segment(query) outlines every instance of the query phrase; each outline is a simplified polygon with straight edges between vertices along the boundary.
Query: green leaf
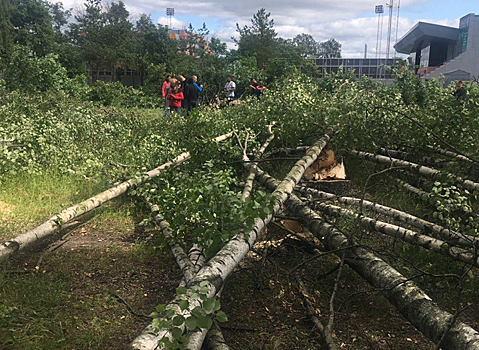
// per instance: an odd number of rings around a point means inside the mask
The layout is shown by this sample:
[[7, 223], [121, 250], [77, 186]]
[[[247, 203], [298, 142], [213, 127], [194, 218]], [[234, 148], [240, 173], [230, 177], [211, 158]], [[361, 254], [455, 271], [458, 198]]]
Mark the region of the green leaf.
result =
[[222, 310], [218, 311], [215, 318], [218, 322], [223, 323], [228, 321], [228, 319], [226, 313], [225, 314]]
[[197, 317], [205, 315], [204, 314], [204, 310], [200, 307], [198, 306], [194, 308], [191, 312], [193, 315]]
[[185, 295], [187, 292], [187, 288], [185, 287], [180, 287], [176, 288], [176, 294], [179, 295]]
[[174, 328], [173, 328], [171, 332], [172, 332], [173, 337], [177, 340], [179, 340], [181, 337], [183, 333], [183, 332], [180, 328], [176, 327]]
[[186, 319], [185, 324], [188, 331], [192, 331], [196, 329], [197, 327], [197, 321], [196, 317], [192, 316]]
[[220, 310], [221, 306], [220, 300], [218, 298], [217, 300], [216, 298], [215, 303], [214, 311], [216, 311]]
[[203, 303], [203, 308], [207, 314], [209, 314], [213, 312], [215, 307], [215, 298], [207, 298]]
[[203, 329], [210, 329], [212, 325], [213, 322], [212, 319], [206, 316], [200, 316], [199, 318], [198, 316], [197, 323], [198, 327], [199, 327]]
[[182, 311], [187, 310], [189, 307], [189, 302], [186, 300], [181, 300], [178, 305], [179, 305], [179, 306], [181, 310]]
[[156, 307], [156, 311], [159, 313], [161, 313], [165, 311], [166, 309], [166, 304], [160, 304]]
[[179, 315], [173, 318], [173, 325], [178, 326], [182, 325], [185, 321], [185, 318], [181, 315]]

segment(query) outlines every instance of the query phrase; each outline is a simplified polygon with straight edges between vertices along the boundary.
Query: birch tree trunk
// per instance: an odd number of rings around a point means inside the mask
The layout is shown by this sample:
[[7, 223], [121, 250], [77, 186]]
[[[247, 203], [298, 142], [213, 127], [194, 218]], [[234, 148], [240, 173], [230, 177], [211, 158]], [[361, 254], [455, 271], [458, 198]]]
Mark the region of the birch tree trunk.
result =
[[[479, 261], [477, 252], [472, 252], [461, 248], [451, 247], [444, 241], [404, 228], [391, 224], [377, 220], [368, 217], [360, 216], [359, 221], [361, 226], [371, 231], [375, 231], [387, 235], [391, 237], [400, 239], [410, 244], [419, 246], [433, 252], [443, 255], [452, 259], [479, 267]], [[322, 211], [328, 214], [336, 214], [348, 216], [353, 218], [357, 218], [357, 213], [340, 207], [323, 203], [314, 203], [311, 207]]]
[[477, 166], [477, 163], [475, 161], [468, 157], [464, 155], [463, 155], [450, 151], [439, 148], [434, 148], [436, 147], [429, 146], [428, 148], [433, 151], [439, 154], [452, 158], [466, 162], [476, 164]]
[[[208, 289], [207, 297], [214, 297], [220, 289], [224, 281], [233, 271], [239, 263], [246, 255], [254, 244], [261, 231], [262, 231], [281, 207], [303, 175], [305, 170], [317, 159], [320, 153], [329, 140], [331, 131], [329, 129], [326, 134], [312, 146], [303, 158], [297, 162], [283, 180], [272, 193], [275, 198], [275, 202], [272, 213], [263, 218], [257, 218], [254, 223], [253, 227], [244, 234], [240, 234], [236, 236], [225, 245], [213, 258], [208, 261], [191, 282], [191, 286], [198, 285], [204, 281], [209, 282], [204, 286]], [[157, 339], [161, 339], [164, 337], [171, 337], [171, 333], [170, 329], [162, 329], [158, 334], [158, 338], [136, 338], [131, 345], [131, 349], [139, 350], [154, 349], [159, 348]], [[172, 310], [175, 316], [185, 314], [179, 308], [178, 303], [186, 297], [177, 296], [174, 300], [167, 305], [167, 310]], [[193, 293], [190, 286], [187, 292], [186, 298], [191, 308], [199, 306], [199, 302], [191, 297]], [[245, 167], [249, 169], [253, 169], [257, 167], [255, 164], [245, 163]]]
[[437, 179], [439, 179], [444, 176], [457, 182], [461, 184], [465, 188], [472, 191], [475, 190], [479, 190], [479, 183], [474, 182], [470, 180], [466, 180], [460, 177], [453, 174], [447, 173], [442, 173], [435, 169], [410, 162], [402, 160], [380, 155], [376, 155], [371, 153], [359, 151], [352, 151], [352, 153], [363, 159], [386, 165], [404, 167], [413, 172], [421, 175]]
[[304, 195], [309, 195], [314, 197], [338, 202], [342, 204], [360, 207], [388, 216], [395, 220], [406, 223], [419, 229], [424, 231], [424, 234], [433, 233], [445, 240], [449, 244], [453, 246], [459, 246], [467, 248], [479, 247], [479, 239], [475, 237], [450, 230], [441, 226], [397, 209], [385, 206], [355, 197], [341, 197], [334, 194], [307, 187], [300, 186], [295, 189], [296, 191]]
[[[172, 160], [160, 166], [145, 173], [138, 178], [128, 180], [80, 203], [68, 208], [53, 216], [43, 224], [23, 234], [17, 236], [9, 240], [0, 243], [0, 261], [7, 258], [14, 253], [22, 250], [56, 233], [66, 224], [70, 221], [100, 206], [106, 202], [121, 195], [131, 189], [157, 176], [171, 167], [171, 166], [181, 164], [190, 158], [190, 152], [184, 152]], [[232, 136], [232, 132], [215, 138], [214, 141], [220, 142]]]
[[418, 188], [414, 186], [413, 186], [406, 182], [402, 180], [398, 179], [395, 180], [399, 183], [397, 184], [399, 184], [407, 190], [426, 200], [430, 195], [429, 193]]
[[[429, 339], [437, 344], [443, 337], [442, 344], [443, 349], [454, 350], [479, 350], [479, 332], [462, 322], [456, 322], [450, 327], [451, 321], [454, 316], [438, 307], [428, 295], [413, 283], [381, 259], [362, 247], [356, 246], [347, 250], [345, 256], [345, 262], [370, 284], [381, 292], [399, 311], [403, 316]], [[336, 250], [350, 246], [350, 241], [346, 236], [331, 225], [323, 221], [320, 215], [307, 206], [295, 196], [291, 195], [286, 204], [291, 213], [299, 217], [301, 223], [320, 239], [329, 250]], [[257, 177], [270, 191], [276, 188], [278, 181], [272, 178], [263, 172], [257, 171]]]

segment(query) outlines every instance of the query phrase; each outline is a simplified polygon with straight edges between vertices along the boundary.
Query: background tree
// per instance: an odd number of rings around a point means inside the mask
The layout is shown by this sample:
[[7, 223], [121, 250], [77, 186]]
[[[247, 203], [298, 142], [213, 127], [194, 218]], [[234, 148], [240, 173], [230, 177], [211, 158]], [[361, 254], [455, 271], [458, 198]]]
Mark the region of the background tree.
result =
[[265, 69], [269, 60], [277, 55], [279, 47], [277, 38], [277, 34], [274, 28], [274, 20], [270, 18], [270, 13], [267, 13], [265, 9], [261, 8], [253, 17], [251, 21], [252, 25], [241, 27], [237, 24], [236, 25], [239, 35], [239, 39], [233, 38], [233, 39], [238, 46], [238, 54], [246, 56], [252, 56], [256, 57], [258, 64], [261, 69]]
[[[104, 10], [100, 0], [87, 0], [84, 11], [75, 16], [76, 22], [70, 25], [70, 35], [73, 43], [79, 47], [84, 60], [87, 64], [90, 71], [90, 78], [93, 82], [98, 78], [98, 69], [108, 69], [115, 73], [117, 68], [122, 68], [126, 66], [136, 66], [136, 51], [132, 24], [128, 21], [129, 14], [122, 1], [112, 3]], [[118, 80], [118, 76], [114, 76], [114, 80]]]
[[10, 4], [9, 0], [2, 0], [0, 3], [0, 69], [5, 67], [12, 53], [13, 49], [13, 32], [14, 28], [10, 20]]
[[137, 64], [141, 82], [143, 85], [148, 71], [148, 83], [154, 85], [160, 83], [163, 79], [168, 69], [169, 62], [171, 62], [179, 50], [178, 43], [169, 37], [167, 28], [160, 25], [158, 26], [153, 23], [149, 15], [142, 14], [136, 23], [134, 33], [136, 41]]
[[218, 38], [214, 36], [212, 38], [211, 36], [209, 47], [214, 55], [219, 56], [228, 54], [227, 53], [227, 44], [223, 42]]
[[333, 38], [332, 38], [328, 40], [319, 44], [319, 56], [323, 58], [341, 58], [341, 44]]
[[318, 57], [320, 54], [320, 46], [318, 42], [309, 34], [302, 33], [297, 35], [292, 39], [291, 43], [299, 49], [303, 57]]
[[39, 0], [11, 0], [10, 15], [10, 21], [14, 28], [14, 43], [19, 45], [28, 46], [32, 54], [39, 56], [43, 56], [54, 51], [55, 45], [55, 36], [50, 15], [49, 10], [45, 3]]

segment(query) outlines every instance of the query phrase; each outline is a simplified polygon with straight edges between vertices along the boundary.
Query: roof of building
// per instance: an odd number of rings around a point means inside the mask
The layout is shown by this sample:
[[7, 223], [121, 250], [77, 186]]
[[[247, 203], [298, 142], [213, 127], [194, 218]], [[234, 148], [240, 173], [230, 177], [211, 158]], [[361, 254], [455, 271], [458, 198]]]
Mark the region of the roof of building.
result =
[[406, 33], [394, 46], [397, 52], [407, 54], [415, 52], [419, 45], [424, 46], [425, 43], [429, 43], [433, 39], [441, 39], [453, 41], [458, 41], [459, 29], [457, 28], [446, 26], [423, 22], [418, 22], [415, 26]]

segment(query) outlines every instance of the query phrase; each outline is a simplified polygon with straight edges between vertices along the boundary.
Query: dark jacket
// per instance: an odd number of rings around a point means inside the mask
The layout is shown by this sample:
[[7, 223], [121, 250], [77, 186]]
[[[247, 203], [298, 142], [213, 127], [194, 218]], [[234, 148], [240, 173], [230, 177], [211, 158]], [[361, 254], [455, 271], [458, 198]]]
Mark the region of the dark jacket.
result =
[[197, 87], [193, 84], [187, 84], [185, 88], [184, 95], [186, 100], [189, 101], [197, 101], [199, 97], [199, 92], [198, 87]]

